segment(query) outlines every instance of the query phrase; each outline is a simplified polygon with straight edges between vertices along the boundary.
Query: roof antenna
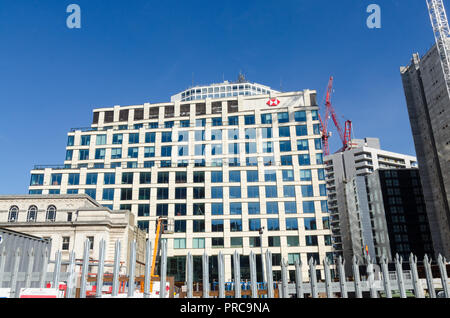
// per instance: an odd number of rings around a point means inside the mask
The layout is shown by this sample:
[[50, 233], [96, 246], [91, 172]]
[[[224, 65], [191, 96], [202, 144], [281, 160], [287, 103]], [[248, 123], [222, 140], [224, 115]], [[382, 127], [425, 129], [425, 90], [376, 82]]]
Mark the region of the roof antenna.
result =
[[238, 83], [244, 83], [246, 82], [246, 78], [245, 77], [240, 70], [238, 78]]

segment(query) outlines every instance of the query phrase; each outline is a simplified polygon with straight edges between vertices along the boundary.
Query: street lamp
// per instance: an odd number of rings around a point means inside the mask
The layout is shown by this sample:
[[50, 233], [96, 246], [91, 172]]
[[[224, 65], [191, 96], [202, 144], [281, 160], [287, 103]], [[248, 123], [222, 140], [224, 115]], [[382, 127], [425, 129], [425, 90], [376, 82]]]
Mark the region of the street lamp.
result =
[[259, 230], [260, 238], [260, 242], [261, 256], [262, 274], [263, 283], [265, 284], [266, 282], [265, 276], [264, 263], [263, 247], [262, 246], [263, 237], [264, 227], [261, 227]]

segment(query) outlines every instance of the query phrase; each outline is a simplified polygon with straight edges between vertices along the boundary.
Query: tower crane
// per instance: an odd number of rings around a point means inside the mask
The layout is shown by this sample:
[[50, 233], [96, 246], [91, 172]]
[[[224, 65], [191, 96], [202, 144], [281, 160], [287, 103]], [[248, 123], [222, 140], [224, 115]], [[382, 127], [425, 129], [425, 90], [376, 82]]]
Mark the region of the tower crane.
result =
[[352, 123], [349, 119], [345, 123], [344, 131], [339, 122], [335, 111], [332, 105], [331, 100], [331, 94], [332, 96], [334, 78], [331, 75], [328, 85], [325, 100], [325, 118], [322, 118], [319, 113], [319, 117], [324, 151], [325, 156], [330, 155], [329, 142], [328, 140], [331, 134], [328, 130], [328, 121], [330, 117], [331, 117], [340, 137], [343, 147], [338, 151], [344, 151], [350, 148], [351, 137], [352, 127]]
[[442, 0], [426, 0], [428, 9], [437, 47], [441, 62], [447, 87], [447, 91], [450, 96], [450, 45], [449, 41], [450, 33], [450, 29], [444, 5]]

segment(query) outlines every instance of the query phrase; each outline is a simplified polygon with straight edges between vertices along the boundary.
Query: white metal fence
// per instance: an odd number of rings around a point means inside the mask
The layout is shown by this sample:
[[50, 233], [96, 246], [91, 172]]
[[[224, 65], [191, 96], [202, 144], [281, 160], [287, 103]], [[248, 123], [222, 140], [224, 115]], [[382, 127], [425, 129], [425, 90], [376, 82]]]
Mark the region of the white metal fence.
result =
[[[431, 261], [426, 255], [423, 261], [425, 278], [419, 278], [417, 262], [417, 258], [411, 254], [407, 266], [409, 270], [404, 270], [403, 259], [397, 256], [395, 260], [395, 272], [389, 272], [387, 260], [378, 265], [368, 259], [366, 264], [359, 264], [355, 258], [352, 265], [353, 275], [350, 281], [345, 277], [344, 265], [340, 257], [335, 265], [338, 279], [332, 279], [331, 265], [326, 258], [323, 263], [325, 278], [323, 282], [318, 280], [315, 261], [311, 258], [308, 264], [303, 264], [299, 261], [295, 261], [295, 282], [289, 283], [288, 264], [284, 259], [281, 263], [281, 282], [273, 282], [272, 253], [266, 250], [265, 256], [265, 274], [264, 295], [261, 297], [261, 286], [257, 283], [256, 256], [252, 251], [250, 255], [250, 282], [244, 283], [241, 279], [240, 255], [236, 250], [233, 258], [234, 276], [231, 297], [240, 298], [245, 294], [253, 298], [263, 297], [302, 298], [308, 297], [347, 298], [351, 297], [360, 298], [399, 297], [432, 298], [441, 297], [450, 298], [448, 277], [445, 258], [438, 256], [437, 263], [439, 268], [440, 278], [433, 278]], [[113, 265], [105, 262], [105, 240], [99, 241], [99, 261], [89, 260], [90, 242], [86, 239], [82, 261], [77, 261], [74, 251], [69, 252], [69, 261], [62, 261], [61, 251], [56, 251], [54, 260], [49, 260], [48, 249], [40, 255], [34, 255], [33, 251], [10, 250], [0, 249], [0, 288], [10, 288], [10, 298], [20, 297], [19, 281], [26, 288], [37, 282], [40, 288], [44, 288], [49, 284], [55, 289], [62, 282], [66, 283], [65, 298], [74, 298], [78, 287], [79, 297], [85, 298], [87, 294], [88, 271], [90, 267], [96, 267], [95, 297], [119, 297], [119, 287], [123, 277], [119, 280], [121, 241], [115, 243], [115, 253]], [[224, 262], [224, 255], [220, 252], [218, 256], [208, 256], [205, 252], [202, 257], [202, 298], [217, 297], [221, 298], [230, 297], [230, 285], [225, 283]], [[155, 297], [150, 291], [150, 273], [152, 261], [152, 244], [149, 240], [146, 245], [145, 270], [142, 295], [136, 288], [136, 243], [134, 240], [130, 246], [128, 265], [128, 272], [125, 279], [128, 286], [126, 294], [121, 297], [141, 297], [146, 298]], [[193, 279], [194, 265], [192, 253], [188, 253], [186, 260], [186, 296], [190, 298], [194, 297], [194, 283]], [[218, 293], [210, 291], [209, 257], [218, 257]], [[160, 281], [165, 282], [167, 278], [167, 241], [161, 239]], [[105, 295], [104, 290], [105, 267], [112, 267], [112, 283], [110, 295]], [[28, 253], [26, 272], [18, 272], [22, 253]], [[168, 291], [165, 284], [159, 284], [158, 297], [163, 298], [168, 297]], [[10, 271], [5, 272], [5, 260], [10, 257], [14, 258], [13, 265]], [[40, 272], [32, 272], [33, 264], [38, 258], [42, 265]], [[366, 277], [360, 276], [360, 265], [366, 265]], [[53, 272], [48, 272], [49, 264], [53, 265]], [[67, 271], [61, 271], [62, 264], [67, 266]], [[76, 266], [81, 266], [81, 272], [76, 272]], [[304, 270], [309, 274], [304, 278]]]

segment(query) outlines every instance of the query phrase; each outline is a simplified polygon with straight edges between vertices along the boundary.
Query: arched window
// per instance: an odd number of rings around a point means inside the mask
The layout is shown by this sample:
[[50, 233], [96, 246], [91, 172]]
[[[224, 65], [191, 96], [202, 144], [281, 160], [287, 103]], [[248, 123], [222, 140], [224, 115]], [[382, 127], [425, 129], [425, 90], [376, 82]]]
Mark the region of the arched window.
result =
[[13, 206], [9, 209], [8, 222], [13, 223], [13, 222], [17, 222], [18, 219], [19, 209], [17, 206]]
[[46, 217], [46, 221], [51, 222], [55, 222], [56, 218], [56, 207], [54, 205], [50, 205], [47, 209]]
[[36, 222], [37, 218], [37, 216], [38, 208], [34, 205], [33, 205], [29, 207], [27, 217], [27, 222]]

